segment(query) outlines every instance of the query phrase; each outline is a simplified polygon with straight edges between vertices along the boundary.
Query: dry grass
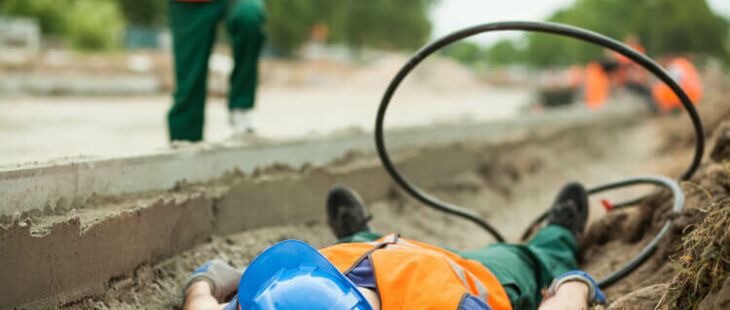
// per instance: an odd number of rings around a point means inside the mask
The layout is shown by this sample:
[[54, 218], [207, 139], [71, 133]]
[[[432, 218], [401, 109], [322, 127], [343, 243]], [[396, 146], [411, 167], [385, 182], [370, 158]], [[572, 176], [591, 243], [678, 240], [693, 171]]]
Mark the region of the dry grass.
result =
[[[657, 308], [664, 309], [698, 309], [705, 297], [720, 290], [730, 270], [730, 197], [714, 197], [706, 208], [701, 209], [705, 216], [702, 222], [691, 229], [683, 238], [680, 252], [673, 260], [673, 266], [677, 273], [672, 280], [669, 288], [662, 298]], [[723, 169], [729, 169], [726, 165]]]

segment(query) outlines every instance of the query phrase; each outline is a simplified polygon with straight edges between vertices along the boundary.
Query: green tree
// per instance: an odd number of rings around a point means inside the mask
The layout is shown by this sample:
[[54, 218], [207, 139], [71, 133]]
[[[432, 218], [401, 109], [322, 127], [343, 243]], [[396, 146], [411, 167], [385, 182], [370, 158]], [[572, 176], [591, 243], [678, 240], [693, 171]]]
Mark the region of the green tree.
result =
[[427, 14], [429, 9], [434, 2], [429, 0], [401, 0], [397, 1], [387, 0], [371, 0], [367, 1], [349, 0], [345, 1], [348, 8], [344, 12], [348, 17], [344, 28], [345, 34], [344, 40], [352, 46], [359, 47], [371, 47], [391, 49], [414, 49], [419, 47], [429, 38], [431, 31], [431, 24]]
[[522, 49], [517, 47], [516, 43], [511, 40], [505, 39], [497, 42], [489, 47], [486, 52], [486, 59], [489, 64], [496, 65], [504, 65], [520, 63], [525, 60], [525, 51]]
[[270, 45], [276, 50], [284, 54], [290, 54], [308, 39], [312, 26], [320, 23], [326, 25], [330, 30], [329, 40], [333, 43], [340, 43], [357, 48], [366, 47], [390, 49], [411, 49], [422, 45], [430, 36], [431, 24], [427, 14], [435, 0], [402, 0], [398, 1], [384, 0], [313, 0], [309, 1], [269, 0], [265, 3], [267, 7], [267, 26]]
[[55, 35], [65, 40], [72, 46], [79, 49], [106, 49], [115, 47], [119, 41], [121, 32], [124, 26], [124, 21], [116, 1], [112, 0], [3, 0], [0, 4], [0, 13], [12, 16], [21, 16], [33, 18], [39, 22], [42, 32], [47, 35]]
[[[655, 0], [643, 3], [644, 11], [650, 13], [643, 17], [643, 26], [638, 33], [645, 39], [645, 45], [649, 52], [660, 54], [683, 53], [695, 53], [709, 55], [727, 59], [729, 50], [721, 43], [727, 41], [729, 25], [727, 20], [713, 13], [705, 0], [678, 1], [662, 0]], [[655, 25], [649, 28], [648, 25]]]
[[18, 16], [29, 17], [37, 19], [44, 34], [63, 34], [66, 24], [66, 12], [71, 3], [67, 0], [3, 0], [0, 4], [0, 14], [12, 16]]
[[86, 50], [98, 50], [115, 48], [120, 40], [120, 35], [124, 27], [124, 21], [116, 2], [111, 1], [93, 0], [75, 0], [68, 10], [66, 17], [66, 37], [74, 48]]
[[158, 26], [163, 25], [166, 19], [167, 1], [165, 0], [115, 0], [118, 4], [126, 21], [130, 24], [148, 26]]
[[285, 55], [289, 55], [304, 42], [307, 40], [310, 30], [314, 23], [317, 9], [312, 2], [306, 1], [274, 0], [270, 0], [266, 2], [267, 25], [266, 23], [269, 44], [277, 51]]
[[459, 41], [448, 46], [442, 50], [441, 54], [447, 57], [453, 58], [459, 62], [466, 65], [470, 65], [485, 61], [485, 51], [477, 44], [473, 42], [467, 41]]
[[[625, 0], [577, 0], [574, 4], [553, 14], [548, 20], [577, 26], [592, 30], [620, 40], [634, 33], [639, 36], [649, 55], [654, 56], [681, 53], [692, 53], [728, 59], [728, 49], [721, 42], [726, 42], [728, 35], [728, 21], [712, 12], [705, 0], [649, 0], [645, 1]], [[527, 55], [531, 64], [539, 66], [566, 65], [576, 62], [582, 63], [602, 57], [604, 49], [572, 39], [562, 38], [552, 35], [531, 33], [527, 35], [528, 41]]]

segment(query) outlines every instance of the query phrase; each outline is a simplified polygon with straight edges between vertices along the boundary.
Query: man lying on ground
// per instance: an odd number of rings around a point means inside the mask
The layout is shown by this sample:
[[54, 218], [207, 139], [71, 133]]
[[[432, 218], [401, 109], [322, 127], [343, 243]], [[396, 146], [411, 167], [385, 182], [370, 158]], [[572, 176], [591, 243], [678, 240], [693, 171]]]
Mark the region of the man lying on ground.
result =
[[230, 309], [496, 309], [563, 309], [587, 309], [590, 304], [606, 301], [595, 282], [588, 274], [577, 270], [577, 240], [584, 230], [588, 216], [587, 192], [581, 184], [572, 183], [563, 187], [549, 213], [548, 222], [527, 244], [498, 243], [474, 250], [462, 251], [447, 249], [403, 238], [396, 234], [381, 236], [368, 227], [369, 214], [356, 193], [346, 188], [336, 187], [330, 191], [326, 205], [328, 222], [340, 243], [318, 251], [302, 241], [288, 240], [273, 245], [256, 257], [243, 273], [220, 260], [210, 261], [194, 271], [185, 286], [184, 310]]

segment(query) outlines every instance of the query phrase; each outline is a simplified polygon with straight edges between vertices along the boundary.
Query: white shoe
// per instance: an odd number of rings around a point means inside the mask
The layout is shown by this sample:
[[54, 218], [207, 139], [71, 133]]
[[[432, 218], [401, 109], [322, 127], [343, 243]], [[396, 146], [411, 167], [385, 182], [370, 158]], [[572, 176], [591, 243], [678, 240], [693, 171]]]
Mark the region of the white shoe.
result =
[[232, 127], [234, 136], [243, 136], [254, 132], [253, 126], [252, 115], [252, 111], [249, 109], [233, 109], [229, 111], [229, 122]]

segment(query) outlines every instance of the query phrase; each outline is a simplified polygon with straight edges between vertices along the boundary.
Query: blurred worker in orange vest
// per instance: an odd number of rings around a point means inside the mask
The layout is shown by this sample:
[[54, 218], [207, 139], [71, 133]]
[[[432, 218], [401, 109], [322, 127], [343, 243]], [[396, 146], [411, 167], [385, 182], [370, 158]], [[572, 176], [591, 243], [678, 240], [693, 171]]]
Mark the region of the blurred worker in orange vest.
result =
[[[636, 85], [647, 86], [648, 77], [646, 71], [641, 67], [630, 59], [618, 53], [613, 52], [611, 57], [618, 62], [618, 69], [614, 75], [616, 80], [622, 85], [630, 89]], [[634, 35], [629, 35], [624, 41], [624, 43], [641, 54], [645, 54], [646, 50], [641, 44], [638, 36]]]
[[[607, 51], [604, 58], [598, 62], [593, 62], [587, 65], [585, 76], [585, 101], [587, 106], [592, 109], [597, 109], [602, 107], [612, 88], [624, 88], [644, 98], [652, 111], [657, 111], [652, 101], [648, 80], [648, 76], [645, 70], [630, 59], [618, 53]], [[627, 37], [624, 43], [635, 50], [640, 53], [646, 53], [636, 34]]]
[[[618, 69], [615, 75], [621, 86], [646, 100], [646, 102], [652, 111], [657, 112], [657, 108], [652, 101], [650, 87], [648, 72], [630, 59], [618, 53], [613, 53], [616, 60], [618, 61], [619, 65]], [[638, 52], [646, 55], [646, 49], [642, 46], [638, 36], [634, 35], [629, 35], [624, 41], [624, 43]]]
[[[701, 82], [696, 67], [692, 64], [688, 58], [682, 57], [669, 57], [660, 61], [666, 68], [671, 76], [680, 86], [695, 105], [699, 103], [703, 94]], [[669, 87], [660, 81], [657, 81], [652, 88], [652, 94], [655, 102], [661, 111], [667, 112], [679, 109], [682, 107], [680, 100]]]
[[603, 65], [597, 62], [591, 62], [585, 67], [584, 92], [585, 96], [584, 100], [588, 108], [595, 110], [601, 108], [609, 94], [610, 86], [610, 82], [609, 77]]

